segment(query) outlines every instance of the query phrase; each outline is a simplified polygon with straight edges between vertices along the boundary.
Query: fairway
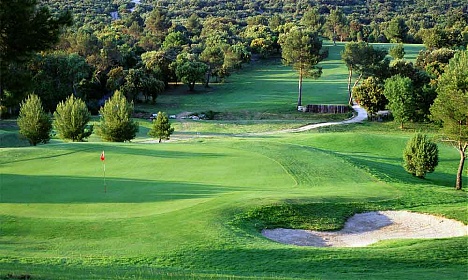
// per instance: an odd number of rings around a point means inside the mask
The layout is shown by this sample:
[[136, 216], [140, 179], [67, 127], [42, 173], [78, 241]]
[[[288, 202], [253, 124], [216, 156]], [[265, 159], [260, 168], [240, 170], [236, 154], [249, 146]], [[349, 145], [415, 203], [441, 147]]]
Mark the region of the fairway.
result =
[[[459, 156], [456, 150], [439, 143], [441, 161], [435, 172], [420, 180], [405, 172], [402, 166], [402, 150], [416, 128], [400, 131], [394, 123], [374, 123], [352, 124], [289, 134], [248, 135], [243, 133], [277, 130], [333, 119], [332, 116], [304, 116], [295, 111], [297, 78], [294, 72], [276, 61], [254, 65], [228, 78], [227, 82], [195, 93], [180, 91], [164, 93], [155, 106], [143, 105], [140, 110], [167, 111], [171, 114], [212, 110], [222, 113], [225, 119], [208, 121], [173, 120], [176, 141], [154, 143], [146, 136], [150, 123], [140, 119], [140, 132], [133, 143], [104, 143], [94, 134], [87, 143], [69, 143], [55, 139], [49, 144], [32, 147], [17, 147], [17, 132], [12, 124], [1, 131], [0, 165], [0, 280], [9, 275], [31, 275], [31, 279], [466, 279], [468, 237], [429, 239], [387, 240], [365, 247], [349, 248], [307, 247], [281, 244], [263, 237], [261, 231], [266, 228], [289, 228], [332, 231], [340, 230], [347, 219], [357, 213], [385, 210], [405, 210], [436, 215], [468, 223], [466, 191], [454, 191], [453, 186]], [[340, 60], [341, 45], [330, 47], [330, 57], [323, 62], [324, 74], [319, 80], [306, 80], [303, 103], [343, 104], [347, 102], [346, 82], [347, 70]], [[106, 155], [105, 166], [98, 158], [104, 149]]]

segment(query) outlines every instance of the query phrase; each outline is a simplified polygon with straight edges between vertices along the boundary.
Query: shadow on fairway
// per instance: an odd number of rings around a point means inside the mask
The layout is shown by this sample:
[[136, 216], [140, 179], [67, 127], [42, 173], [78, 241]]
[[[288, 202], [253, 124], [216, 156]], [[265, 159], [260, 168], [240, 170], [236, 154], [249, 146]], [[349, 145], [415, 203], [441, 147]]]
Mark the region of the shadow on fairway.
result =
[[[212, 158], [225, 156], [226, 155], [221, 153], [201, 152], [187, 152], [174, 150], [160, 149], [150, 144], [142, 146], [142, 145], [130, 143], [118, 143], [120, 144], [110, 143], [97, 144], [89, 143], [65, 143], [63, 144], [55, 145], [52, 150], [50, 145], [31, 147], [28, 152], [16, 155], [15, 158], [0, 158], [0, 165], [7, 164], [50, 159], [77, 154], [81, 155], [86, 154], [94, 154], [95, 158], [99, 160], [100, 153], [104, 150], [106, 154], [106, 160], [110, 160], [116, 156], [126, 155], [137, 156], [144, 156], [156, 158], [191, 158], [195, 157]], [[45, 156], [44, 151], [48, 151]], [[153, 145], [158, 145], [157, 143]]]
[[[385, 181], [405, 183], [410, 183], [414, 185], [434, 185], [444, 187], [453, 187], [455, 179], [455, 169], [453, 174], [441, 172], [436, 169], [434, 173], [428, 173], [425, 178], [419, 178], [411, 175], [405, 170], [402, 164], [402, 159], [398, 158], [381, 158], [376, 156], [362, 155], [356, 155], [347, 155], [343, 156], [349, 160], [352, 163], [360, 167], [363, 167], [371, 173], [374, 174]], [[393, 163], [388, 163], [380, 161], [379, 160], [391, 161]], [[450, 161], [456, 162], [456, 160], [452, 160]]]
[[106, 186], [104, 189], [104, 182], [103, 178], [98, 178], [55, 176], [28, 176], [12, 174], [2, 174], [2, 188], [1, 203], [126, 203], [157, 202], [173, 200], [207, 198], [218, 196], [221, 194], [238, 190], [240, 190], [234, 187], [224, 187], [212, 185], [201, 184], [182, 182], [174, 182], [134, 179], [112, 178], [106, 179]]

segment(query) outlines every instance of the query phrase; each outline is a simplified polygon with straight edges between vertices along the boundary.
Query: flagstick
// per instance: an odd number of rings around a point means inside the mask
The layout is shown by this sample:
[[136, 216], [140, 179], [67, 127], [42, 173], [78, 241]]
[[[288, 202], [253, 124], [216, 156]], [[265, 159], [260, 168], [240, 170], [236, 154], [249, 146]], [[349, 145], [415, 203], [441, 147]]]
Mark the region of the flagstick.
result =
[[103, 162], [103, 166], [104, 176], [104, 192], [106, 193], [107, 192], [106, 183], [106, 179], [105, 166], [105, 162]]

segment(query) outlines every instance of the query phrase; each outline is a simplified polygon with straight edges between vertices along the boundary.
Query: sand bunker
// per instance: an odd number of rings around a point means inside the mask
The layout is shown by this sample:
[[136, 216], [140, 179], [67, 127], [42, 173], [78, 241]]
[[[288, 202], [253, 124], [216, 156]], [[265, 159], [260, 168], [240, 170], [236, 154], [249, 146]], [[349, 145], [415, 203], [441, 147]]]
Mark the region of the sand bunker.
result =
[[278, 228], [279, 229], [266, 229], [262, 231], [263, 235], [268, 238], [281, 243], [303, 246], [328, 247], [363, 247], [377, 242], [382, 240], [395, 239], [438, 238], [443, 238], [463, 236], [468, 234], [468, 227], [461, 222], [435, 216], [404, 211], [380, 211], [357, 214], [349, 219], [342, 230], [334, 232], [325, 232], [305, 230], [298, 230]]

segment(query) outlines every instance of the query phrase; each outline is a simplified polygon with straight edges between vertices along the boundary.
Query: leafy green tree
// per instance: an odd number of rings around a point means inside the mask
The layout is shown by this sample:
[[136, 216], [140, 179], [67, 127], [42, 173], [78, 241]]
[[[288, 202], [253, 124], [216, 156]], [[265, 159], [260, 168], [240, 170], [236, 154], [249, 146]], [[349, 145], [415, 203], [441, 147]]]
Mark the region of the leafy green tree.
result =
[[172, 32], [167, 35], [164, 40], [162, 46], [162, 50], [168, 50], [172, 48], [173, 49], [177, 51], [175, 52], [179, 52], [183, 49], [181, 48], [188, 43], [188, 40], [182, 32], [176, 31], [178, 32]]
[[146, 52], [141, 55], [141, 58], [146, 70], [151, 71], [156, 78], [164, 82], [166, 89], [169, 85], [169, 82], [176, 80], [175, 70], [170, 67], [171, 63], [176, 60], [177, 55], [175, 51], [171, 49], [166, 51], [152, 51]]
[[205, 83], [205, 87], [208, 87], [210, 82], [211, 76], [218, 76], [221, 68], [224, 62], [224, 53], [223, 49], [229, 47], [226, 43], [221, 40], [217, 40], [210, 36], [207, 40], [205, 49], [201, 52], [200, 57], [200, 61], [204, 62], [208, 67], [206, 75]]
[[372, 116], [380, 110], [384, 109], [388, 101], [384, 94], [384, 86], [382, 82], [377, 78], [373, 77], [368, 77], [370, 78], [365, 79], [361, 85], [355, 87], [352, 91], [353, 99], [367, 111], [370, 116]]
[[390, 109], [395, 120], [401, 124], [399, 128], [404, 129], [404, 123], [412, 119], [413, 117], [414, 111], [417, 106], [414, 98], [412, 81], [407, 77], [402, 77], [399, 75], [394, 76], [385, 81], [384, 90], [384, 96], [389, 100], [388, 107]]
[[429, 76], [426, 72], [415, 67], [412, 62], [404, 60], [397, 60], [392, 62], [389, 69], [390, 76], [399, 75], [403, 77], [407, 77], [411, 79], [413, 84], [414, 94], [415, 101], [418, 105], [414, 113], [414, 121], [427, 121], [430, 114], [429, 109], [437, 95], [435, 91], [435, 86], [430, 83], [431, 80]]
[[454, 144], [460, 154], [460, 161], [457, 174], [456, 185], [456, 189], [462, 189], [462, 177], [465, 160], [467, 156], [468, 140], [468, 51], [461, 51], [450, 61], [446, 70], [439, 79], [437, 89], [438, 95], [433, 104], [430, 111], [434, 120], [439, 121], [442, 125], [442, 129], [447, 141]]
[[130, 141], [135, 138], [136, 134], [139, 130], [138, 123], [132, 120], [131, 118], [133, 111], [133, 103], [129, 103], [120, 91], [116, 91], [112, 97], [108, 100], [106, 102], [99, 112], [101, 116], [100, 122], [99, 133], [103, 140], [113, 142], [119, 142]]
[[135, 101], [140, 93], [144, 95], [146, 101], [151, 100], [155, 104], [157, 95], [163, 91], [165, 87], [163, 82], [155, 78], [152, 74], [147, 72], [144, 69], [138, 68], [134, 69], [124, 70], [124, 79], [123, 84], [120, 88], [120, 91], [129, 99]]
[[77, 96], [81, 95], [79, 91], [80, 84], [91, 76], [91, 69], [84, 58], [75, 53], [69, 54], [62, 52], [56, 52], [52, 53], [38, 55], [30, 64], [30, 68], [34, 74], [33, 79], [35, 86], [35, 92], [41, 99], [47, 111], [54, 111], [58, 103], [63, 100], [72, 93]]
[[39, 143], [47, 143], [50, 139], [50, 134], [52, 127], [52, 121], [48, 114], [46, 114], [42, 106], [42, 103], [40, 99], [37, 95], [31, 94], [33, 95], [29, 95], [27, 99], [21, 103], [20, 108], [19, 116], [17, 121], [19, 128], [19, 133], [27, 139], [31, 145], [35, 146]]
[[88, 109], [84, 101], [78, 98], [74, 97], [74, 95], [70, 95], [65, 102], [60, 102], [57, 106], [56, 110], [54, 114], [54, 119], [53, 124], [59, 135], [63, 139], [68, 139], [74, 141], [83, 141], [83, 139], [88, 138], [92, 133], [92, 129], [87, 128], [87, 125], [91, 118], [91, 114]]
[[336, 45], [336, 41], [338, 37], [340, 37], [342, 42], [346, 36], [347, 30], [347, 24], [348, 22], [346, 17], [343, 12], [340, 8], [336, 7], [335, 9], [331, 10], [329, 15], [326, 19], [325, 27], [326, 29], [326, 34], [327, 34], [329, 38], [333, 40], [334, 45]]
[[162, 139], [169, 140], [170, 135], [174, 132], [174, 128], [172, 128], [166, 113], [164, 112], [158, 112], [157, 117], [157, 118], [153, 120], [152, 128], [150, 130], [148, 134], [151, 137], [159, 139], [160, 144]]
[[394, 59], [403, 59], [405, 54], [405, 52], [404, 47], [402, 43], [401, 43], [394, 46], [389, 49], [389, 53], [393, 58]]
[[321, 67], [316, 66], [323, 58], [321, 53], [322, 43], [317, 34], [301, 28], [293, 28], [287, 33], [281, 34], [279, 40], [282, 50], [282, 54], [283, 62], [287, 65], [292, 65], [295, 70], [299, 73], [298, 101], [297, 106], [302, 106], [302, 83], [304, 77], [312, 77], [317, 78], [321, 76], [322, 71]]
[[147, 30], [154, 36], [157, 41], [157, 43], [161, 43], [166, 35], [167, 31], [170, 26], [170, 22], [167, 16], [167, 12], [161, 11], [155, 7], [148, 15], [145, 20], [145, 24], [146, 30]]
[[420, 69], [425, 71], [429, 74], [432, 79], [432, 83], [436, 84], [438, 79], [442, 74], [447, 66], [449, 62], [455, 55], [456, 51], [451, 49], [445, 48], [439, 48], [441, 49], [427, 50], [421, 51], [418, 55], [416, 61], [416, 66]]
[[324, 24], [324, 19], [322, 15], [319, 12], [317, 8], [311, 8], [306, 11], [301, 19], [300, 23], [306, 27], [306, 28], [318, 33], [322, 28]]
[[186, 61], [177, 65], [176, 70], [176, 74], [179, 79], [184, 83], [188, 85], [190, 91], [194, 91], [195, 83], [198, 82], [205, 82], [205, 75], [209, 68], [205, 63], [197, 61]]
[[422, 39], [423, 43], [429, 50], [434, 49], [442, 48], [447, 46], [447, 40], [445, 31], [440, 27], [435, 27], [433, 28], [420, 30], [419, 35]]
[[187, 23], [185, 24], [187, 29], [190, 33], [192, 36], [197, 35], [197, 36], [200, 35], [202, 29], [202, 25], [199, 18], [196, 13], [194, 13], [190, 15], [191, 16], [187, 19]]
[[404, 167], [406, 171], [414, 176], [421, 178], [425, 177], [427, 173], [431, 173], [434, 172], [435, 168], [438, 164], [438, 149], [437, 145], [429, 140], [426, 135], [420, 134], [422, 133], [418, 133], [408, 141], [403, 153], [404, 163]]
[[246, 46], [245, 46], [241, 43], [237, 43], [237, 44], [227, 47], [225, 51], [224, 52], [224, 60], [223, 67], [224, 71], [229, 73], [232, 69], [239, 69], [241, 68], [243, 63], [246, 63], [250, 61], [250, 59], [251, 55]]
[[[37, 0], [9, 0], [7, 1], [0, 1], [0, 73], [4, 73], [12, 63], [24, 63], [34, 52], [51, 48], [59, 41], [59, 36], [63, 27], [71, 25], [72, 21], [71, 15], [68, 11], [57, 16], [52, 14], [49, 9], [43, 6], [40, 7]], [[8, 83], [5, 83], [3, 77], [0, 80], [0, 115], [3, 104], [8, 104], [4, 94]]]
[[[388, 66], [389, 61], [385, 59], [387, 52], [385, 49], [374, 49], [373, 46], [363, 42], [351, 42], [346, 45], [344, 50], [341, 54], [342, 59], [346, 63], [348, 70], [348, 82], [349, 104], [352, 105], [352, 88], [357, 86], [363, 77], [374, 75], [378, 77], [382, 76], [380, 73], [385, 71]], [[359, 75], [353, 86], [351, 86], [354, 72], [357, 72]]]
[[385, 30], [385, 34], [388, 39], [392, 42], [399, 43], [405, 42], [406, 40], [409, 29], [405, 21], [402, 17], [394, 17], [389, 23], [386, 29]]

